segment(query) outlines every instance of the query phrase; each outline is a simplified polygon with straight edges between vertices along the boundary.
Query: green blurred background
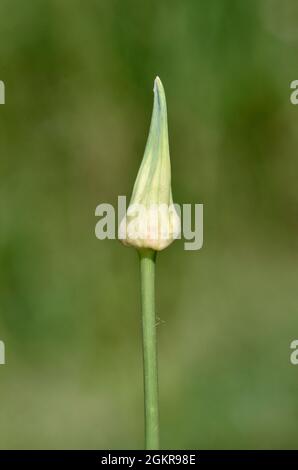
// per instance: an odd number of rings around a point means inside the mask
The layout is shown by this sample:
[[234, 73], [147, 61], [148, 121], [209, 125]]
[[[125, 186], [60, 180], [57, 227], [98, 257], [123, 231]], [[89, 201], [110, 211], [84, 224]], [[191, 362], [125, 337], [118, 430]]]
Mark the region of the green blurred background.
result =
[[180, 240], [159, 256], [157, 278], [157, 314], [160, 319], [159, 334], [161, 433], [162, 448], [296, 448], [298, 439], [298, 368], [290, 364], [290, 342], [298, 337], [297, 173], [298, 109], [290, 103], [290, 82], [298, 78], [298, 3], [294, 0], [195, 0], [191, 1], [81, 0], [0, 0], [0, 79], [6, 83], [6, 105], [0, 107], [1, 184], [0, 189], [0, 339], [6, 343], [6, 365], [0, 367], [0, 448], [143, 448], [143, 404], [138, 257], [132, 249], [125, 248], [117, 241], [98, 241], [94, 235], [96, 206], [103, 202], [116, 204], [118, 195], [130, 195], [146, 142], [153, 101], [153, 80], [158, 73], [167, 93], [174, 198], [177, 203], [204, 203], [204, 248], [200, 251], [184, 251]]

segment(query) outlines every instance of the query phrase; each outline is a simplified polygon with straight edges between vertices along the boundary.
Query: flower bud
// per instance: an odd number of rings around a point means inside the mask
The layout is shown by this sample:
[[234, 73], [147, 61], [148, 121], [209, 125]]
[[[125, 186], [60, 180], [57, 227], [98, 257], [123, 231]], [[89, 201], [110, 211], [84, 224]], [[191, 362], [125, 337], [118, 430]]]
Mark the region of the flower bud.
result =
[[157, 76], [154, 83], [154, 104], [149, 134], [142, 162], [135, 182], [131, 199], [126, 215], [121, 222], [119, 228], [119, 237], [124, 244], [138, 248], [148, 248], [159, 251], [170, 245], [180, 234], [180, 218], [173, 203], [171, 185], [171, 169], [168, 136], [166, 98], [161, 80]]

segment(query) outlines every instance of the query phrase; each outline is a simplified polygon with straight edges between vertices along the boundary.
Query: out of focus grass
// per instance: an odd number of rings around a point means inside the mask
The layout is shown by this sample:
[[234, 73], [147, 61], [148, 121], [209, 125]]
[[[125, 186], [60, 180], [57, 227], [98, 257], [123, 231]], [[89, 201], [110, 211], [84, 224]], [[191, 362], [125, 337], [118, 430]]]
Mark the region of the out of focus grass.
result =
[[0, 367], [0, 448], [127, 448], [143, 446], [143, 418], [139, 303], [135, 299], [139, 281], [136, 254], [114, 241], [99, 242], [94, 236], [94, 209], [100, 202], [116, 203], [118, 195], [129, 194], [144, 149], [152, 105], [152, 84], [156, 73], [162, 77], [167, 93], [175, 202], [204, 202], [205, 243], [201, 252], [185, 252], [181, 241], [160, 256], [158, 267], [158, 314], [161, 319], [159, 330], [162, 445], [167, 448], [287, 448], [297, 446], [297, 373], [289, 361], [290, 342], [298, 337], [297, 302], [297, 157], [296, 108], [289, 103], [289, 83], [296, 78], [298, 45], [293, 24], [295, 13], [291, 0], [268, 8], [268, 1], [169, 2], [103, 1], [80, 2], [2, 0], [0, 8], [0, 79], [6, 83], [6, 105], [0, 108], [1, 183], [0, 188], [0, 339], [5, 340], [7, 364]]

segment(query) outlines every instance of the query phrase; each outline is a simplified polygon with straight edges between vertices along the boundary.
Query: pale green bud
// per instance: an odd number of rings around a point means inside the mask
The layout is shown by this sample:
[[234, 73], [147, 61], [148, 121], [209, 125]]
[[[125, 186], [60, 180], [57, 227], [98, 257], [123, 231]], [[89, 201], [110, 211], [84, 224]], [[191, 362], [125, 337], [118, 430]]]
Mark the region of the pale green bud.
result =
[[125, 245], [129, 245], [138, 248], [149, 248], [159, 251], [170, 245], [180, 234], [180, 218], [173, 203], [171, 185], [171, 169], [168, 138], [167, 115], [166, 101], [164, 89], [160, 78], [156, 77], [154, 84], [154, 104], [149, 134], [142, 162], [135, 182], [131, 199], [127, 212], [119, 227], [119, 237]]

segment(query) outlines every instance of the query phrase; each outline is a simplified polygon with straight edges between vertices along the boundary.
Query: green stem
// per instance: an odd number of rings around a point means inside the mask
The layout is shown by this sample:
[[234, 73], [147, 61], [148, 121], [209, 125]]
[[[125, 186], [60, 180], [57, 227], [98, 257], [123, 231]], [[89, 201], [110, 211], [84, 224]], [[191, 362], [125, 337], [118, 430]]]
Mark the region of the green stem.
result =
[[157, 360], [157, 341], [156, 328], [155, 305], [155, 267], [156, 251], [149, 249], [139, 250], [141, 273], [141, 292], [142, 314], [143, 353], [144, 385], [145, 430], [145, 449], [159, 449], [159, 421], [158, 398], [158, 383]]

